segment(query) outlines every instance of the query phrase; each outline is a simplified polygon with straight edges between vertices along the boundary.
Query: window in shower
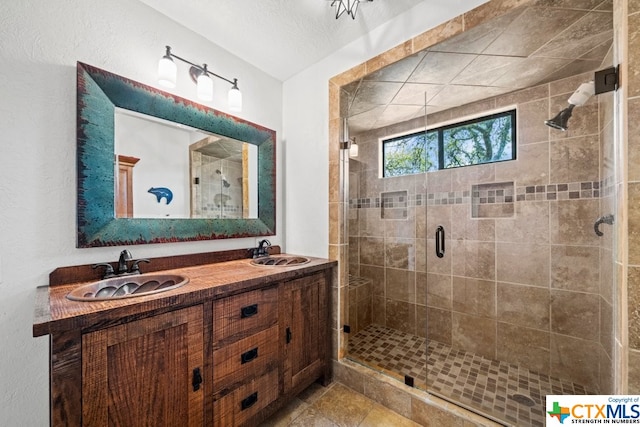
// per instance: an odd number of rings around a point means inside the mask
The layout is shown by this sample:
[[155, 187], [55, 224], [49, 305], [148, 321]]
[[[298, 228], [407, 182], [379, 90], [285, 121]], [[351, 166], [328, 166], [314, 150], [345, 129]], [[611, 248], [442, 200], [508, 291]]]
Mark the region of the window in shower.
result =
[[382, 141], [383, 177], [389, 177], [421, 173], [443, 169], [516, 159], [516, 117], [515, 109], [444, 126], [426, 131], [399, 136]]

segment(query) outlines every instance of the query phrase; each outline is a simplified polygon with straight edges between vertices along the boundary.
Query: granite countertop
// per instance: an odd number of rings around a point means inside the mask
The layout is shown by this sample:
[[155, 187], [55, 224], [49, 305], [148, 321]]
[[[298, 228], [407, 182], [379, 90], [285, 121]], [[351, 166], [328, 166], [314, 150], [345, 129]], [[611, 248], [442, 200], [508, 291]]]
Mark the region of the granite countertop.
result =
[[189, 278], [189, 283], [178, 288], [159, 293], [142, 296], [104, 301], [72, 301], [65, 297], [71, 290], [95, 280], [65, 284], [37, 287], [33, 328], [34, 337], [74, 330], [93, 330], [121, 323], [124, 319], [157, 314], [262, 287], [267, 284], [288, 280], [336, 266], [338, 262], [320, 258], [308, 257], [311, 261], [304, 264], [284, 267], [278, 266], [257, 266], [251, 264], [251, 259], [243, 259], [153, 272], [152, 274], [162, 273], [183, 275]]

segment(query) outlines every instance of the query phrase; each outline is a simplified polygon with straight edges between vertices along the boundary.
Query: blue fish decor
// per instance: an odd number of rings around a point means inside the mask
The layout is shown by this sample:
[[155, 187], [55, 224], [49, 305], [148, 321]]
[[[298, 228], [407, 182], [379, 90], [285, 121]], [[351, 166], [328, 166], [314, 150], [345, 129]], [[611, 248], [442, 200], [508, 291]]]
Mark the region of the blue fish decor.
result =
[[161, 203], [161, 199], [164, 198], [166, 199], [166, 205], [170, 204], [173, 198], [173, 194], [171, 190], [167, 188], [163, 187], [159, 187], [157, 188], [151, 187], [148, 191], [148, 193], [154, 194], [156, 196], [158, 204], [159, 203]]

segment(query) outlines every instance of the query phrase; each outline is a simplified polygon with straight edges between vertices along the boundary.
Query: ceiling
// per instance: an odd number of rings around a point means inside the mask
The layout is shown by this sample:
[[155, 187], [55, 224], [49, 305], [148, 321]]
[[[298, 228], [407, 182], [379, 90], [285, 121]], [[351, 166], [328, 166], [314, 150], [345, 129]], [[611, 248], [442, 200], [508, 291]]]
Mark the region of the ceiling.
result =
[[348, 104], [349, 127], [352, 134], [424, 116], [426, 103], [428, 114], [524, 88], [599, 69], [611, 47], [613, 34], [612, 0], [537, 0], [527, 7], [521, 7], [430, 48], [371, 74], [343, 88], [349, 97]]
[[[428, 49], [378, 71], [344, 88], [349, 97], [349, 127], [354, 134], [423, 116], [426, 102], [430, 113], [524, 88], [601, 68], [613, 41], [612, 0], [532, 0], [527, 6], [523, 6]], [[442, 0], [378, 0], [361, 4], [355, 21], [345, 15], [336, 20], [334, 9], [330, 7], [331, 0], [168, 0], [139, 0], [278, 79], [283, 81], [368, 33], [378, 26], [424, 1], [434, 2]]]
[[332, 0], [139, 0], [144, 3], [279, 80], [284, 81], [343, 47], [368, 33], [377, 27], [426, 0], [379, 0], [363, 3], [358, 9], [356, 19], [352, 20], [346, 14], [335, 20], [335, 9], [330, 7]]

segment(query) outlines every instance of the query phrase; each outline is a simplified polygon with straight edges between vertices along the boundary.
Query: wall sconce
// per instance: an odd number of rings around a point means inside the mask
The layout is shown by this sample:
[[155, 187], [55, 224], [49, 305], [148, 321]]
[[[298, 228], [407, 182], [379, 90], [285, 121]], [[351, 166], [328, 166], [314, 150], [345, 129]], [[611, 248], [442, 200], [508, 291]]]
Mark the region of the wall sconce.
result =
[[352, 157], [358, 157], [359, 153], [359, 147], [356, 142], [356, 138], [354, 136], [351, 140], [351, 143], [349, 149], [349, 156]]
[[360, 2], [366, 1], [370, 2], [374, 0], [332, 0], [331, 7], [336, 7], [336, 19], [337, 19], [346, 12], [350, 16], [355, 20], [356, 13]]
[[232, 86], [228, 93], [228, 106], [231, 111], [238, 112], [242, 111], [242, 95], [237, 84], [237, 77], [232, 80], [223, 77], [208, 70], [206, 63], [201, 66], [191, 62], [172, 53], [170, 46], [166, 46], [166, 53], [160, 60], [158, 64], [158, 81], [160, 85], [170, 88], [176, 87], [177, 67], [173, 59], [177, 59], [190, 65], [189, 73], [192, 79], [197, 85], [197, 95], [199, 99], [210, 102], [213, 98], [213, 82], [210, 76], [216, 77], [231, 84]]

